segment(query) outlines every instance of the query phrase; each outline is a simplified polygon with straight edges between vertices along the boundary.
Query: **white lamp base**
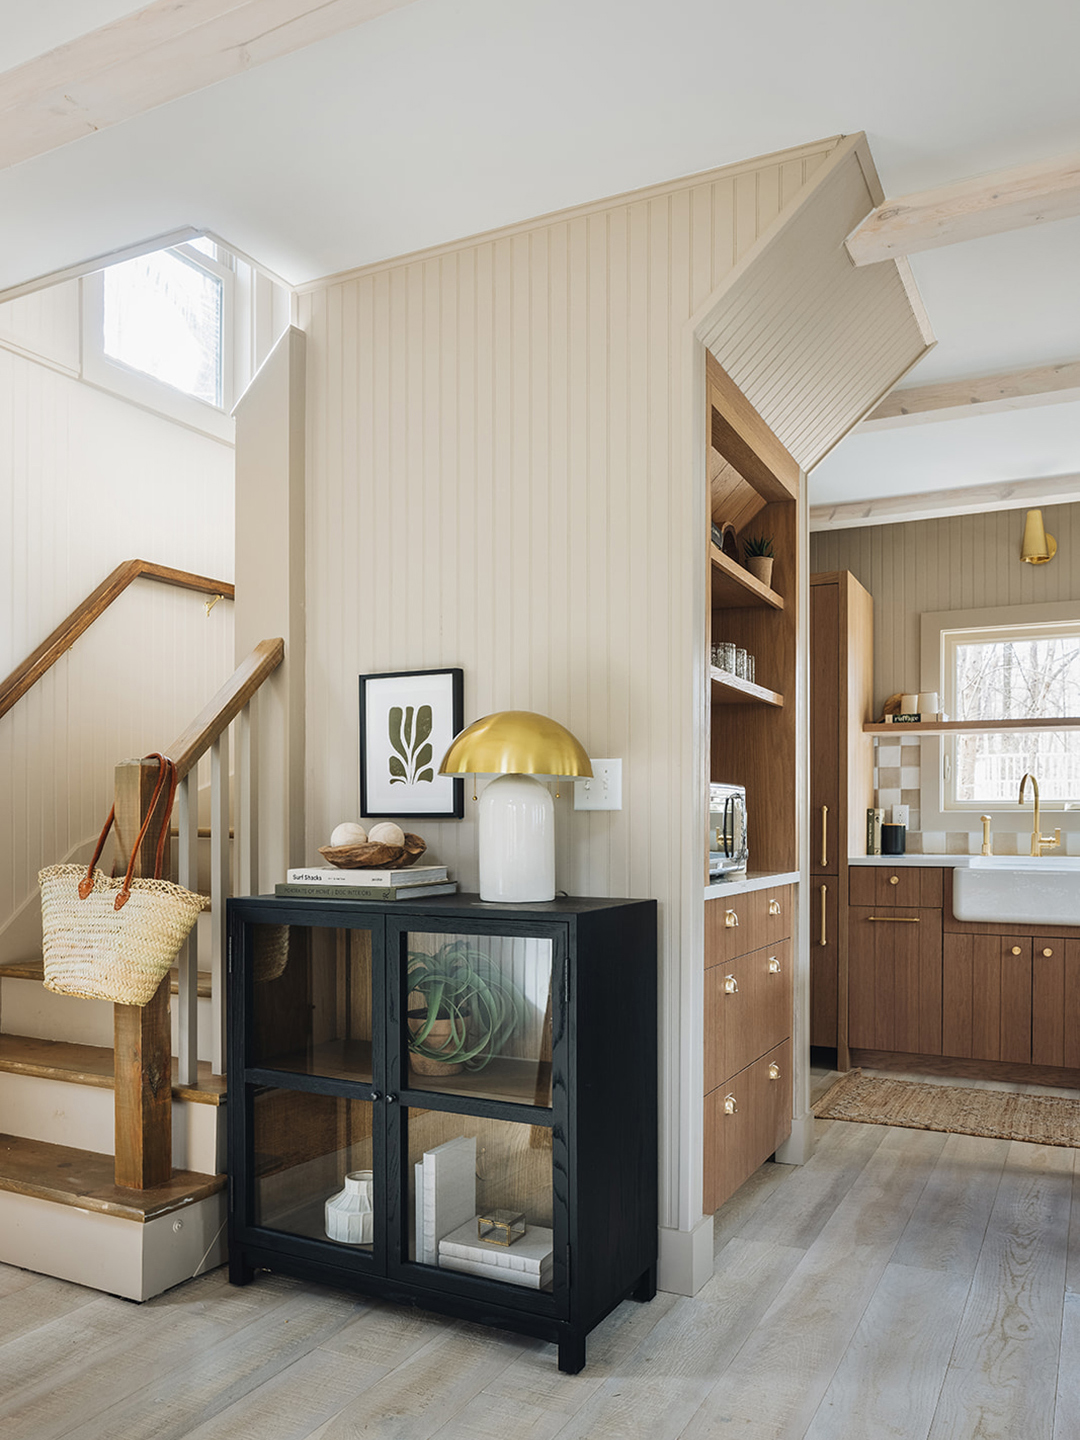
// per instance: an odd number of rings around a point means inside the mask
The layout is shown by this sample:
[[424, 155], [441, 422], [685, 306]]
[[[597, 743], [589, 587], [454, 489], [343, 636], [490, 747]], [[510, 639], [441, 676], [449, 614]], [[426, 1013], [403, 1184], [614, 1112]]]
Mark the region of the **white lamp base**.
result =
[[481, 900], [506, 903], [549, 901], [555, 896], [554, 804], [548, 789], [533, 777], [519, 774], [505, 774], [491, 781], [482, 792], [479, 803], [479, 863]]

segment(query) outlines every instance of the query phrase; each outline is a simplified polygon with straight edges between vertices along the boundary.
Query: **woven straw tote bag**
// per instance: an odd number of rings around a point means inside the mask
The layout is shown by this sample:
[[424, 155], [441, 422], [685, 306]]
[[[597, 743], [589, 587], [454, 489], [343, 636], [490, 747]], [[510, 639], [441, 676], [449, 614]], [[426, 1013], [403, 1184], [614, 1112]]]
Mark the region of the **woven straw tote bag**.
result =
[[[159, 760], [159, 774], [147, 816], [132, 848], [128, 871], [122, 879], [106, 876], [95, 869], [114, 819], [115, 808], [111, 810], [88, 868], [70, 864], [49, 867], [38, 872], [42, 898], [44, 985], [57, 993], [142, 1007], [149, 1003], [169, 971], [200, 912], [209, 907], [209, 899], [161, 878], [164, 848], [177, 782], [175, 762], [156, 753], [143, 758]], [[135, 861], [159, 800], [167, 789], [153, 878], [132, 878]]]

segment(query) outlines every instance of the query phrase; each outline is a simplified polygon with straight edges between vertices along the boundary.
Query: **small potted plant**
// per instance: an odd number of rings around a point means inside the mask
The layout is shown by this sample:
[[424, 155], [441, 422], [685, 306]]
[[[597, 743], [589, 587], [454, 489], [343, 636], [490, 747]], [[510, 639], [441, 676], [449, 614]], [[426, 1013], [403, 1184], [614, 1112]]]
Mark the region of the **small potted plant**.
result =
[[409, 951], [407, 974], [407, 1013], [410, 1067], [418, 1074], [443, 1075], [484, 1068], [500, 1051], [508, 1038], [524, 1022], [524, 998], [487, 953], [459, 938], [448, 941], [433, 953]]
[[765, 586], [771, 587], [771, 578], [774, 561], [772, 538], [761, 536], [747, 538], [744, 542], [745, 567]]

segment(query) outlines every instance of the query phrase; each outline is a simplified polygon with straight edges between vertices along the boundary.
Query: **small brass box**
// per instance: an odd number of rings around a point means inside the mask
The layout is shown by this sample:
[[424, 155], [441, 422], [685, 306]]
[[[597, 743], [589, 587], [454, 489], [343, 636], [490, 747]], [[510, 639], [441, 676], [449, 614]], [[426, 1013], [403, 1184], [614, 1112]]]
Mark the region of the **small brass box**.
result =
[[495, 1209], [477, 1216], [478, 1238], [487, 1243], [508, 1247], [524, 1236], [526, 1232], [525, 1214], [502, 1209]]

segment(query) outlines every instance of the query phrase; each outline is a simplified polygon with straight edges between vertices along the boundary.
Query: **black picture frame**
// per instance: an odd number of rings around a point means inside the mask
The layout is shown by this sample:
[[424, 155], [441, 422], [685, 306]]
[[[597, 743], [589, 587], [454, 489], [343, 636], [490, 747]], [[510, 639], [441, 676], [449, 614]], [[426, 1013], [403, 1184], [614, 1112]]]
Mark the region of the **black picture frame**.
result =
[[[396, 818], [461, 819], [465, 814], [464, 778], [438, 776], [438, 766], [454, 737], [464, 728], [464, 669], [454, 667], [424, 671], [382, 672], [359, 676], [359, 727], [360, 813], [362, 818]], [[429, 707], [426, 728], [421, 708]]]

